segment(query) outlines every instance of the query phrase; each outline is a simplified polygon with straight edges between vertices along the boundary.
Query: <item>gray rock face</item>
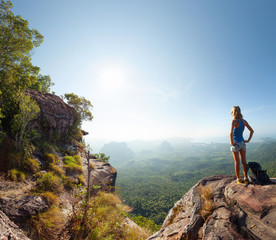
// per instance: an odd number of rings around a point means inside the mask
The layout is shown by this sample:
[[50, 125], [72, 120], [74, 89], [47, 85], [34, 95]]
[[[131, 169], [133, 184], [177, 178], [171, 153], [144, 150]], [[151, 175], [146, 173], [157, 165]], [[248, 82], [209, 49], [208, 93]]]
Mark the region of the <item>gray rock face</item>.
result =
[[46, 211], [49, 208], [45, 201], [39, 196], [34, 196], [28, 195], [26, 196], [20, 196], [20, 198], [16, 199], [14, 197], [10, 197], [0, 198], [0, 210], [4, 212], [9, 218], [12, 221], [21, 227], [25, 227], [26, 221], [30, 219], [32, 215], [34, 215], [40, 212]]
[[[234, 176], [221, 175], [219, 176], [208, 177], [201, 180], [184, 195], [174, 206], [169, 212], [162, 226], [160, 231], [151, 236], [148, 240], [159, 240], [164, 239], [174, 240], [187, 239], [191, 240], [196, 239], [223, 239], [227, 240], [252, 239], [259, 239], [272, 240], [276, 239], [276, 185], [259, 186], [239, 184], [236, 184]], [[213, 208], [209, 216], [204, 217], [201, 212], [205, 200], [202, 194], [199, 190], [200, 186], [208, 186], [212, 191], [212, 198]]]
[[22, 230], [20, 230], [18, 226], [9, 220], [9, 219], [1, 210], [0, 212], [0, 239], [3, 240], [29, 240], [29, 238], [25, 236]]
[[[91, 168], [90, 175], [90, 180], [91, 192], [93, 193], [97, 192], [99, 190], [104, 191], [108, 191], [113, 192], [115, 188], [115, 184], [117, 175], [117, 173], [116, 169], [112, 167], [109, 163], [105, 163], [97, 159], [90, 159], [90, 164]], [[86, 158], [83, 158], [83, 164], [85, 175], [85, 179], [87, 179], [87, 162]], [[96, 189], [98, 188], [93, 188], [93, 186], [99, 186], [98, 190]]]
[[33, 99], [36, 101], [40, 108], [40, 116], [36, 119], [35, 124], [37, 130], [44, 135], [47, 139], [52, 138], [57, 134], [59, 134], [61, 140], [66, 135], [75, 123], [77, 119], [76, 111], [62, 100], [60, 97], [53, 94], [39, 92], [34, 90], [28, 89], [26, 93]]

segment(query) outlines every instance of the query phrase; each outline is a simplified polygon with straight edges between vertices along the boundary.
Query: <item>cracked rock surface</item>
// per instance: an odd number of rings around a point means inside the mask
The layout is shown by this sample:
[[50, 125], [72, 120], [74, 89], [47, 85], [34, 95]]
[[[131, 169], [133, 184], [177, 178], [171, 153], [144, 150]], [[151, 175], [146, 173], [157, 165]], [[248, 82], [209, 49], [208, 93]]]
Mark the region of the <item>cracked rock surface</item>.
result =
[[[147, 240], [157, 240], [166, 239], [170, 240], [195, 239], [206, 239], [204, 240], [215, 239], [235, 240], [244, 239], [259, 239], [272, 240], [276, 239], [276, 184], [262, 186], [249, 184], [248, 186], [241, 184], [236, 184], [235, 177], [227, 175], [219, 175], [205, 178], [201, 180], [186, 193], [174, 206], [169, 212], [160, 230]], [[202, 217], [201, 211], [203, 207], [204, 199], [201, 195], [199, 189], [200, 185], [209, 187], [212, 191], [213, 210], [208, 217]]]

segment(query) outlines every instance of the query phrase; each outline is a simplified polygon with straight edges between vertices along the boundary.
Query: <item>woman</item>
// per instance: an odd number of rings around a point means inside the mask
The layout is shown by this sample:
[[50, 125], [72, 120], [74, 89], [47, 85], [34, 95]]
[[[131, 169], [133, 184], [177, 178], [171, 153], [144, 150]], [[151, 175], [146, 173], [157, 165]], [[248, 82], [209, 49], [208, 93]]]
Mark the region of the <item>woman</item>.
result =
[[[230, 138], [231, 149], [235, 163], [235, 171], [237, 179], [237, 184], [243, 183], [247, 184], [249, 183], [247, 175], [246, 153], [246, 144], [244, 143], [249, 143], [252, 137], [254, 132], [250, 125], [248, 124], [246, 120], [244, 120], [240, 110], [239, 106], [234, 106], [231, 111], [233, 118], [231, 125]], [[244, 127], [246, 126], [250, 132], [250, 134], [248, 140], [244, 140], [243, 135]], [[241, 156], [241, 160], [243, 167], [244, 177], [244, 181], [240, 176], [240, 164], [239, 155]]]

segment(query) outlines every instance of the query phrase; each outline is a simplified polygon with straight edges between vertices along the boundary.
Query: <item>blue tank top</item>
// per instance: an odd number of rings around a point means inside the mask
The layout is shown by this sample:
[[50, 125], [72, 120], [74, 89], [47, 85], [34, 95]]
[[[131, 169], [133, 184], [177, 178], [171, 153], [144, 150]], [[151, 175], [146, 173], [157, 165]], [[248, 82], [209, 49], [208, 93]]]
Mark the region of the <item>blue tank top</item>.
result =
[[239, 121], [239, 126], [238, 128], [234, 128], [233, 132], [233, 136], [234, 142], [240, 142], [244, 141], [243, 135], [244, 127], [243, 120], [238, 120], [237, 118], [238, 123]]

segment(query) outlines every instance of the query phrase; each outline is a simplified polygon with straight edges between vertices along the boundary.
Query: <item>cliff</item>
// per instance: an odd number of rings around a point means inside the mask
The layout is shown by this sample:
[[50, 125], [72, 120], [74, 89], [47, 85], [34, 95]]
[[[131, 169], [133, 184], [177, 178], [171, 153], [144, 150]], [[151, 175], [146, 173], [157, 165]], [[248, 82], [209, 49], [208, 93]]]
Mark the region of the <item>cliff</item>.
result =
[[40, 114], [38, 118], [34, 122], [36, 130], [41, 134], [47, 139], [52, 139], [58, 135], [60, 139], [64, 138], [69, 132], [72, 127], [73, 127], [77, 120], [77, 115], [75, 110], [70, 106], [63, 101], [60, 97], [50, 93], [44, 93], [34, 90], [28, 89], [26, 93], [27, 94], [36, 101], [40, 109]]
[[169, 212], [162, 226], [160, 231], [148, 238], [148, 240], [159, 240], [206, 239], [223, 239], [227, 240], [250, 239], [259, 239], [270, 240], [275, 239], [276, 233], [276, 184], [262, 186], [249, 184], [248, 186], [241, 184], [236, 184], [234, 176], [222, 175], [218, 176], [208, 177], [201, 180], [184, 195], [174, 206]]
[[[72, 151], [79, 156], [65, 156], [66, 149], [56, 148], [53, 147], [53, 152], [40, 152], [36, 151], [34, 155], [28, 157], [25, 168], [19, 169], [14, 169], [14, 181], [11, 181], [11, 170], [8, 174], [3, 171], [0, 175], [0, 240], [45, 239], [49, 239], [49, 235], [53, 239], [70, 239], [72, 234], [70, 227], [74, 207], [77, 203], [74, 197], [74, 186], [81, 183], [86, 187], [88, 176], [88, 166], [87, 159], [80, 156], [85, 154], [83, 148]], [[40, 115], [33, 122], [35, 128], [40, 134], [44, 141], [51, 142], [62, 141], [74, 127], [77, 120], [77, 115], [75, 110], [64, 102], [61, 98], [52, 94], [40, 92], [28, 89], [27, 94], [31, 96], [37, 103], [40, 108]], [[108, 163], [103, 162], [97, 159], [91, 159], [90, 164], [90, 186], [96, 185], [99, 190], [110, 192], [114, 190], [117, 173], [115, 169]], [[48, 230], [43, 229], [43, 221], [50, 226]], [[46, 222], [51, 218], [55, 219], [56, 222]], [[95, 188], [91, 188], [92, 195], [96, 193]], [[44, 233], [40, 236], [37, 235], [39, 231]], [[83, 135], [88, 134], [83, 131]], [[74, 146], [69, 146], [69, 148], [74, 148]]]

